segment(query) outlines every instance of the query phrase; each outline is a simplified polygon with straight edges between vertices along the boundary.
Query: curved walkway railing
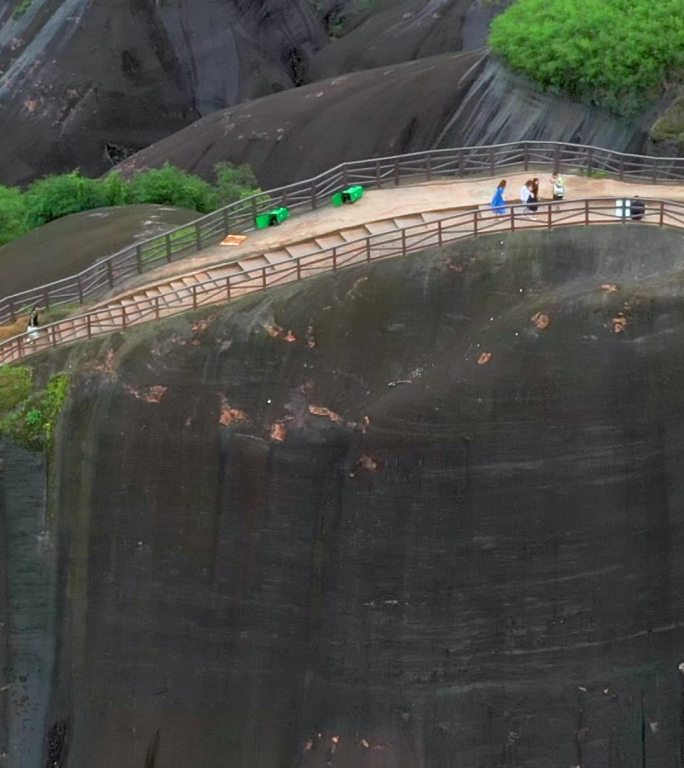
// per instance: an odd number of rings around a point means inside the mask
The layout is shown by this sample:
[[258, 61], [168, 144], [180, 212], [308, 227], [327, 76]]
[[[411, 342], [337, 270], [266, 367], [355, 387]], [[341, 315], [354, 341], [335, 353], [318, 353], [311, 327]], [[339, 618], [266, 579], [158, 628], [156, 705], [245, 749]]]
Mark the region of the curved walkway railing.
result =
[[36, 304], [46, 308], [62, 305], [83, 305], [86, 301], [103, 295], [128, 279], [216, 244], [230, 232], [238, 233], [252, 229], [254, 216], [278, 204], [297, 212], [314, 210], [327, 205], [333, 192], [352, 183], [360, 183], [369, 188], [410, 184], [441, 178], [500, 175], [514, 169], [548, 168], [566, 173], [605, 175], [626, 181], [640, 181], [646, 183], [684, 183], [684, 158], [652, 157], [621, 153], [596, 147], [566, 143], [525, 141], [498, 145], [436, 150], [367, 160], [346, 162], [312, 178], [260, 193], [199, 218], [195, 221], [126, 248], [100, 260], [78, 274], [10, 296], [0, 301], [0, 324], [13, 322]]
[[498, 216], [487, 210], [465, 212], [429, 223], [419, 224], [372, 235], [340, 245], [245, 272], [208, 280], [152, 297], [146, 297], [120, 305], [107, 306], [45, 326], [33, 342], [24, 333], [0, 343], [0, 364], [18, 362], [28, 356], [49, 348], [84, 340], [208, 305], [220, 303], [271, 287], [305, 279], [326, 272], [440, 246], [464, 237], [473, 237], [481, 234], [552, 228], [562, 226], [614, 224], [620, 220], [627, 226], [651, 226], [684, 228], [684, 203], [644, 198], [646, 212], [642, 219], [634, 222], [620, 218], [619, 200], [615, 198], [600, 198], [538, 204], [538, 211], [534, 219], [522, 214], [523, 206], [511, 206], [505, 215]]

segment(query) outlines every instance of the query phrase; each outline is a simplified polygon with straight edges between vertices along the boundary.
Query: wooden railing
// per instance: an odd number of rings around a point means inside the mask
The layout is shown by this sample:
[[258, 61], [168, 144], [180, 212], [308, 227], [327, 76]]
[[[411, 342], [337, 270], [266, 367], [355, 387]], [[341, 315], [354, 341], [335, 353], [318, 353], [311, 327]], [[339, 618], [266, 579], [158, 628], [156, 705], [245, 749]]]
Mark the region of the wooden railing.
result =
[[567, 173], [608, 176], [622, 180], [649, 183], [684, 183], [684, 158], [662, 158], [620, 153], [596, 147], [563, 143], [526, 141], [499, 145], [436, 150], [389, 157], [343, 163], [315, 177], [261, 193], [223, 208], [187, 224], [126, 248], [100, 260], [78, 274], [0, 299], [0, 324], [13, 322], [36, 304], [46, 308], [62, 305], [81, 305], [108, 292], [131, 277], [180, 259], [217, 243], [230, 232], [238, 233], [251, 230], [255, 215], [277, 205], [287, 206], [292, 212], [306, 212], [327, 205], [333, 192], [351, 183], [360, 183], [371, 189], [410, 184], [442, 178], [461, 178], [469, 176], [498, 176], [513, 170], [552, 169]]
[[637, 221], [617, 217], [617, 198], [598, 198], [538, 204], [538, 209], [533, 219], [521, 205], [509, 206], [504, 215], [495, 215], [490, 209], [467, 211], [433, 222], [391, 230], [267, 266], [254, 268], [242, 273], [208, 280], [152, 297], [146, 297], [124, 304], [105, 307], [42, 327], [34, 341], [24, 333], [0, 343], [0, 364], [17, 362], [28, 356], [52, 347], [88, 339], [211, 304], [222, 303], [257, 291], [352, 266], [441, 246], [461, 238], [493, 233], [546, 229], [563, 226], [614, 224], [618, 222], [635, 227], [651, 226], [684, 228], [684, 204], [657, 199], [643, 199], [646, 209], [644, 217]]

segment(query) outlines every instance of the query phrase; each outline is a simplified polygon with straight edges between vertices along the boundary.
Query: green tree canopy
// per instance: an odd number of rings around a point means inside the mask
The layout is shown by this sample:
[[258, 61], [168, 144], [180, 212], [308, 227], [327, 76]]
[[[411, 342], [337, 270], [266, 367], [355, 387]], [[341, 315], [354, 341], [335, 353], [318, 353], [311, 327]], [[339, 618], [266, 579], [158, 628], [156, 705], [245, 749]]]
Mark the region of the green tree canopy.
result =
[[543, 86], [564, 91], [570, 95], [624, 114], [634, 113], [643, 104], [667, 90], [673, 83], [684, 82], [684, 14], [681, 0], [519, 0], [492, 22], [489, 39], [492, 50], [502, 56], [512, 68], [529, 76]]
[[10, 187], [0, 186], [0, 245], [15, 239], [25, 233], [28, 229], [26, 221], [26, 205], [24, 197], [19, 189]]
[[67, 174], [51, 175], [32, 183], [25, 194], [26, 214], [26, 222], [29, 228], [39, 226], [66, 215], [103, 206], [105, 202], [101, 183], [96, 180], [82, 176], [78, 170]]
[[154, 169], [137, 173], [130, 183], [130, 201], [138, 203], [156, 203], [191, 208], [203, 213], [207, 213], [215, 209], [218, 203], [217, 194], [211, 185], [199, 178], [185, 172], [166, 163], [161, 169]]

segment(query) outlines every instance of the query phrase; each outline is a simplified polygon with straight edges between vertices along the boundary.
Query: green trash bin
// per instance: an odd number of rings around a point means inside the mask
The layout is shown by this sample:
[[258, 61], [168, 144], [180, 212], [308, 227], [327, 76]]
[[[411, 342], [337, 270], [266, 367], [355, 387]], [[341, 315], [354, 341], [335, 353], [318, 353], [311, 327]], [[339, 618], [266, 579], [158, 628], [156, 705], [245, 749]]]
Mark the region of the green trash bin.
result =
[[289, 210], [285, 207], [279, 207], [260, 214], [255, 217], [255, 227], [258, 229], [264, 229], [268, 227], [280, 224], [289, 218]]
[[364, 188], [360, 185], [352, 185], [336, 193], [332, 197], [332, 204], [335, 206], [340, 206], [346, 203], [354, 203], [362, 197], [364, 193]]
[[256, 215], [255, 224], [256, 229], [264, 229], [270, 226], [270, 214], [267, 212]]
[[357, 201], [362, 197], [364, 192], [364, 188], [360, 185], [352, 185], [345, 189], [342, 194], [345, 202], [349, 203], [353, 203]]
[[279, 207], [270, 211], [271, 217], [271, 225], [276, 225], [281, 223], [288, 219], [289, 215], [289, 210], [285, 207]]

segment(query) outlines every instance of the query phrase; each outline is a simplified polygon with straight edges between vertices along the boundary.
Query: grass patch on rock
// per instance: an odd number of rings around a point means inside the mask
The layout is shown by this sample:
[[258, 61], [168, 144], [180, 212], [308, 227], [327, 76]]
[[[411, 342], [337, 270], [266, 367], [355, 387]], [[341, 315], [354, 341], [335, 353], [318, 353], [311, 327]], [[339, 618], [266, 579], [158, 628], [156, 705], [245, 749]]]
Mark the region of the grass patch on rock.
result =
[[0, 371], [0, 434], [25, 448], [49, 451], [52, 445], [55, 426], [67, 395], [69, 386], [69, 377], [63, 374], [52, 376], [43, 389], [33, 390], [33, 370], [24, 366], [1, 366]]

